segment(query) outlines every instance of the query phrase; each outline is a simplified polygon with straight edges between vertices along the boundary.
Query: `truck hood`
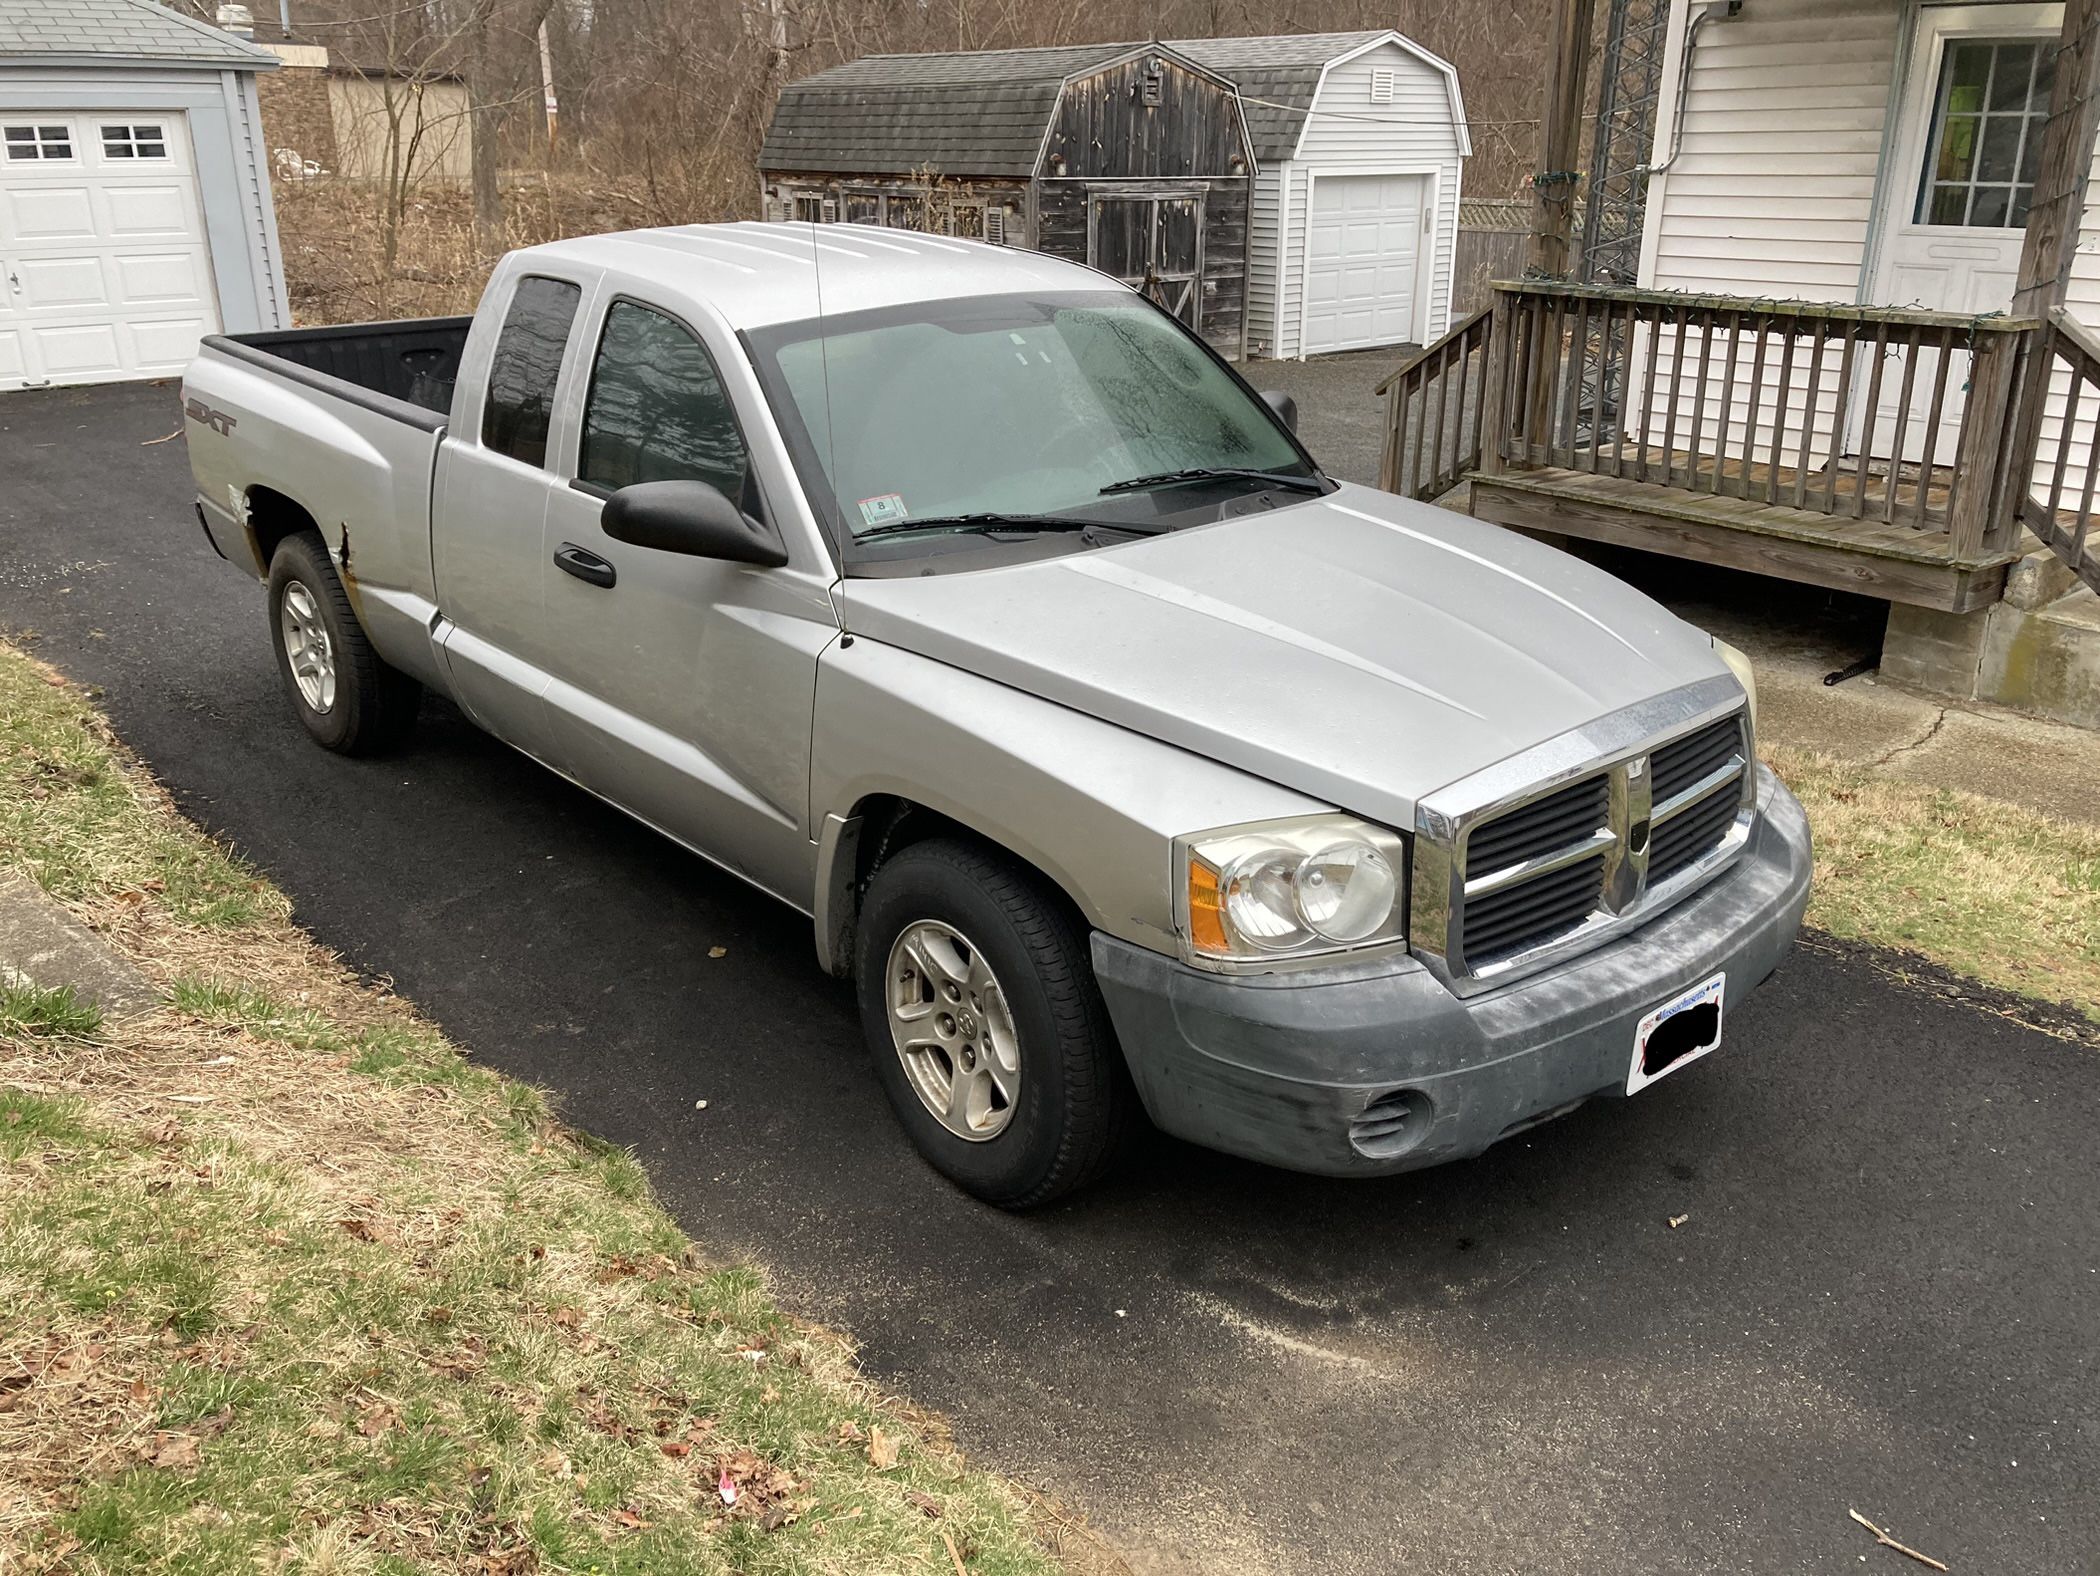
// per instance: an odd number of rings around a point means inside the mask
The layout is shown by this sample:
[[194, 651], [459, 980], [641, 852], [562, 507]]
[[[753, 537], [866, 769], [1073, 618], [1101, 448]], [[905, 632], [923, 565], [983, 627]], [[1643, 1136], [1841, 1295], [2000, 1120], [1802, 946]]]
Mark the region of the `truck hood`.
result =
[[915, 652], [1233, 766], [1391, 826], [1409, 828], [1420, 796], [1600, 716], [1727, 670], [1705, 635], [1632, 588], [1582, 561], [1514, 533], [1367, 488], [1346, 486], [1329, 496], [1136, 542], [990, 570], [899, 579], [849, 578], [837, 589], [846, 631]]

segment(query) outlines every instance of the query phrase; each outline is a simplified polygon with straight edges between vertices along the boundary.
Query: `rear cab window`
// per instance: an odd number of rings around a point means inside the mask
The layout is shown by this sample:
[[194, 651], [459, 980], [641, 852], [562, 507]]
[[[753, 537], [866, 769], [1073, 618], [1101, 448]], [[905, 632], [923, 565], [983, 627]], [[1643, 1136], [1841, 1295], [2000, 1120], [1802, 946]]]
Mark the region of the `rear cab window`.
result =
[[529, 465], [544, 467], [558, 375], [582, 293], [576, 283], [537, 275], [522, 277], [513, 294], [493, 353], [483, 408], [481, 440], [484, 447]]

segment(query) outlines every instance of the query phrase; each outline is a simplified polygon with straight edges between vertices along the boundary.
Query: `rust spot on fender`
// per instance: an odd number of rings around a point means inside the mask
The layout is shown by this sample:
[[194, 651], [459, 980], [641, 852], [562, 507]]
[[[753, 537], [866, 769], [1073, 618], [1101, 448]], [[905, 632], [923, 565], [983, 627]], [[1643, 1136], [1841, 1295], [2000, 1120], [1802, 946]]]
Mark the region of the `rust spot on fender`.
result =
[[362, 623], [363, 617], [361, 591], [352, 562], [351, 540], [347, 522], [339, 522], [340, 544], [336, 554], [342, 584], [356, 614]]

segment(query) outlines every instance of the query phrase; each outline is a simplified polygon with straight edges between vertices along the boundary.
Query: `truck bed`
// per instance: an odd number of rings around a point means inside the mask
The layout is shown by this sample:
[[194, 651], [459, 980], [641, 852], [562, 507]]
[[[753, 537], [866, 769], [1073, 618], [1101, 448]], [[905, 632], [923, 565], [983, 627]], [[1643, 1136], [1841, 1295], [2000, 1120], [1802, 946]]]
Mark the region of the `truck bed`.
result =
[[[239, 360], [427, 427], [438, 425], [449, 415], [456, 378], [472, 318], [463, 316], [211, 336], [208, 343]], [[415, 415], [391, 407], [414, 407]]]

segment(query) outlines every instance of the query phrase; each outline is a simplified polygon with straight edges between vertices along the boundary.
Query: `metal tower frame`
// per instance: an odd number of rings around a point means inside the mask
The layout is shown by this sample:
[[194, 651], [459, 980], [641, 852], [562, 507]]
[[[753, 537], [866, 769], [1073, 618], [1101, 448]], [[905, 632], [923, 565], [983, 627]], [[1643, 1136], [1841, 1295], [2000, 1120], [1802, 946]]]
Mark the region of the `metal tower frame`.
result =
[[1584, 216], [1580, 276], [1584, 282], [1619, 285], [1636, 284], [1648, 181], [1647, 166], [1652, 154], [1671, 0], [1610, 0]]

